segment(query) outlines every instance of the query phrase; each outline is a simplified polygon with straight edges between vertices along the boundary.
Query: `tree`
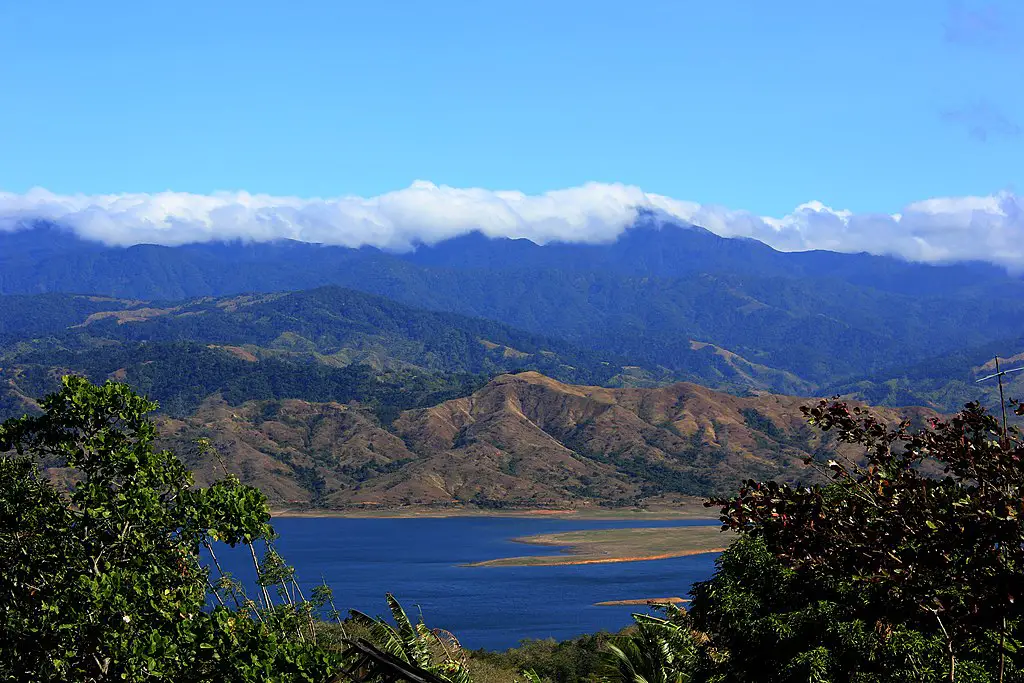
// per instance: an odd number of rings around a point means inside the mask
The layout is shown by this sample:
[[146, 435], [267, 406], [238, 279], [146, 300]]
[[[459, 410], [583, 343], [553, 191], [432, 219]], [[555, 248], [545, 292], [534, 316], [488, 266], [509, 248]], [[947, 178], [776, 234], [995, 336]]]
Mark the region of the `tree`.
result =
[[[1006, 431], [976, 403], [948, 420], [933, 420], [927, 428], [911, 430], [907, 422], [891, 428], [865, 411], [831, 399], [804, 410], [809, 422], [847, 442], [866, 449], [861, 461], [815, 463], [831, 477], [830, 484], [795, 487], [774, 482], [746, 482], [734, 498], [709, 502], [721, 506], [723, 526], [743, 533], [748, 543], [723, 556], [717, 577], [695, 590], [694, 625], [705, 629], [719, 656], [738, 663], [758, 648], [780, 654], [780, 644], [802, 631], [792, 621], [810, 617], [808, 610], [819, 610], [806, 630], [805, 656], [818, 658], [824, 680], [857, 680], [858, 675], [875, 676], [863, 680], [899, 680], [878, 667], [888, 657], [901, 653], [903, 670], [924, 672], [918, 680], [1022, 680], [1024, 666], [1020, 646], [1024, 581], [1024, 448], [1017, 430]], [[772, 581], [760, 576], [760, 591], [733, 581], [743, 573], [733, 559], [757, 547], [768, 553], [757, 560]], [[753, 619], [774, 620], [775, 635], [766, 640], [754, 637], [745, 645], [738, 637]], [[827, 624], [838, 622], [859, 631], [860, 644], [830, 638]], [[901, 641], [918, 639], [914, 648], [895, 647]], [[776, 680], [809, 680], [805, 677], [788, 678], [780, 671]], [[837, 670], [827, 662], [842, 660], [844, 665]], [[719, 680], [749, 680], [729, 674]], [[936, 642], [944, 660], [937, 663]], [[925, 654], [933, 661], [916, 661]]]
[[688, 615], [697, 646], [694, 681], [728, 683], [753, 681], [800, 682], [917, 683], [940, 680], [943, 671], [944, 652], [941, 637], [894, 624], [884, 628], [858, 614], [862, 593], [850, 583], [838, 588], [827, 588], [808, 580], [806, 573], [790, 569], [772, 554], [761, 539], [745, 536], [733, 543], [717, 560], [718, 569], [711, 580], [694, 585], [694, 599]]
[[[250, 545], [273, 538], [266, 501], [261, 492], [230, 477], [207, 488], [195, 488], [188, 470], [171, 452], [154, 450], [155, 428], [146, 416], [157, 406], [116, 382], [95, 386], [80, 377], [64, 377], [61, 390], [41, 401], [42, 415], [6, 421], [0, 428], [0, 528], [0, 680], [41, 681], [171, 680], [176, 681], [320, 681], [339, 665], [340, 655], [317, 646], [310, 616], [315, 604], [293, 600], [273, 603], [263, 574], [261, 606], [234, 590], [215, 590], [200, 559], [200, 548], [214, 541]], [[69, 468], [72, 483], [66, 494], [39, 475], [38, 461]], [[237, 599], [237, 607], [227, 608], [224, 597]], [[221, 604], [208, 607], [208, 595]]]

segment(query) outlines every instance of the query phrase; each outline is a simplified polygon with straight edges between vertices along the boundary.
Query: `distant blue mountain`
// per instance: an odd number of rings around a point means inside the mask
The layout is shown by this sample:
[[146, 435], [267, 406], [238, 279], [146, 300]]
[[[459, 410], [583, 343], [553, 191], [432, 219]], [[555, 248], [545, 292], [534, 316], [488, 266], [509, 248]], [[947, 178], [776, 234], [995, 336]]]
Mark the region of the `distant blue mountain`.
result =
[[782, 253], [751, 239], [725, 239], [701, 228], [668, 222], [646, 214], [614, 243], [594, 245], [556, 243], [540, 246], [526, 240], [493, 239], [474, 233], [402, 254], [294, 242], [197, 244], [174, 247], [148, 245], [114, 248], [83, 241], [51, 224], [0, 235], [0, 293], [68, 292], [169, 300], [338, 285], [385, 296], [411, 306], [491, 319], [530, 332], [563, 339], [580, 348], [596, 350], [721, 388], [807, 391], [922, 361], [932, 356], [1019, 336], [1024, 303], [1024, 283], [996, 267], [978, 262], [935, 267], [879, 256], [825, 252]]
[[698, 273], [740, 273], [753, 276], [819, 278], [834, 280], [891, 292], [918, 295], [945, 295], [1016, 282], [1004, 269], [987, 263], [971, 262], [939, 266], [907, 262], [901, 259], [862, 253], [850, 254], [825, 251], [780, 252], [759, 241], [747, 238], [723, 238], [701, 227], [662, 221], [654, 217], [643, 217], [615, 241], [605, 244], [551, 243], [541, 246], [525, 239], [492, 239], [475, 232], [430, 246], [422, 246], [402, 258], [424, 266], [463, 269], [559, 269], [577, 271], [606, 272], [649, 277], [676, 277]]

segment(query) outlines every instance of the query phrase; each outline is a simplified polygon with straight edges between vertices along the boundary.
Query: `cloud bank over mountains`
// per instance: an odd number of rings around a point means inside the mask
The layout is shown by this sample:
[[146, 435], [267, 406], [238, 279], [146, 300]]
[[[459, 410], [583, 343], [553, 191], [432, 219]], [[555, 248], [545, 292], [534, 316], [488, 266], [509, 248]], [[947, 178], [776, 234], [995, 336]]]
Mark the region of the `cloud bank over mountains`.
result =
[[264, 241], [288, 239], [354, 247], [368, 245], [404, 251], [419, 243], [433, 243], [476, 230], [493, 237], [526, 238], [538, 243], [557, 241], [592, 243], [611, 242], [634, 223], [640, 211], [654, 211], [672, 219], [698, 225], [724, 237], [752, 237], [782, 251], [818, 249], [892, 255], [915, 261], [936, 263], [963, 260], [988, 261], [1018, 270], [1024, 268], [1024, 198], [1007, 192], [981, 197], [936, 198], [912, 203], [898, 214], [852, 213], [809, 201], [783, 217], [770, 217], [648, 193], [633, 185], [593, 183], [531, 196], [519, 192], [452, 188], [418, 180], [407, 188], [373, 197], [303, 198], [260, 195], [238, 192], [203, 195], [169, 192], [151, 194], [59, 195], [38, 188], [24, 194], [0, 193], [0, 231], [23, 229], [41, 220], [68, 227], [83, 238], [121, 246], [143, 243], [170, 245], [227, 240]]

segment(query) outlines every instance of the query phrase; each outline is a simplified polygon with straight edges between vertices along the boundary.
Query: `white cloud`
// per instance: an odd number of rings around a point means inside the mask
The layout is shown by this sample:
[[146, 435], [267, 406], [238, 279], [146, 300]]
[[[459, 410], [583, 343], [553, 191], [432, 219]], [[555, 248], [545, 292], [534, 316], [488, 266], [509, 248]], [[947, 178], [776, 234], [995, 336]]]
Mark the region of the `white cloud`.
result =
[[646, 193], [634, 186], [595, 183], [531, 196], [519, 192], [452, 188], [418, 180], [408, 188], [369, 198], [352, 196], [329, 199], [253, 195], [244, 192], [203, 195], [176, 193], [105, 195], [57, 195], [38, 188], [24, 194], [0, 193], [0, 230], [15, 230], [39, 220], [57, 222], [85, 238], [115, 245], [154, 243], [167, 245], [224, 240], [268, 241], [282, 238], [355, 247], [365, 245], [401, 250], [478, 230], [487, 235], [530, 239], [538, 243], [557, 241], [598, 243], [612, 241], [633, 223], [640, 209], [655, 210], [681, 221], [700, 225], [723, 237], [753, 237], [783, 251], [817, 249], [895, 255], [912, 261], [939, 262], [981, 260], [1024, 269], [1024, 199], [1008, 192], [982, 197], [936, 198], [913, 203], [897, 214], [854, 214], [811, 201], [780, 217], [762, 217], [751, 213]]

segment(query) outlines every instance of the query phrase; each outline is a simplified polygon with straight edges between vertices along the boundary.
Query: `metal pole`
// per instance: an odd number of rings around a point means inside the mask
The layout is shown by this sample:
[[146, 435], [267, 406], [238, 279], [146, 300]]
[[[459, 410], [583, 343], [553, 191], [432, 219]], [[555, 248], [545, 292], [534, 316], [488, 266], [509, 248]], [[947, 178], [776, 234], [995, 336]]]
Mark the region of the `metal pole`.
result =
[[1002, 444], [1005, 448], [1007, 441], [1007, 426], [1006, 410], [1002, 378], [1003, 374], [1000, 370], [998, 356], [995, 356], [995, 367], [997, 374], [998, 383], [1002, 413]]

